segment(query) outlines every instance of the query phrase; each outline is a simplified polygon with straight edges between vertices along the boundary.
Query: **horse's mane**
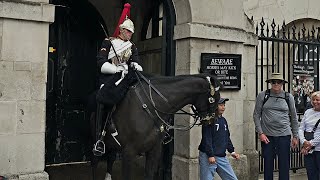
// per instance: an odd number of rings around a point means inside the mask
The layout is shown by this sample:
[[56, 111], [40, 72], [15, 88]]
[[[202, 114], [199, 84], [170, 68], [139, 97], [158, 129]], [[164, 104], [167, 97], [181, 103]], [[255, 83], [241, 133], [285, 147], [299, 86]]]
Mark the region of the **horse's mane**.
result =
[[172, 82], [181, 81], [181, 80], [197, 78], [206, 79], [207, 75], [208, 76], [217, 80], [216, 77], [208, 73], [192, 74], [193, 75], [188, 74], [184, 75], [170, 76], [165, 76], [150, 74], [145, 74], [144, 72], [143, 76], [144, 74], [146, 78], [151, 80], [153, 84], [154, 83], [159, 83], [171, 81]]

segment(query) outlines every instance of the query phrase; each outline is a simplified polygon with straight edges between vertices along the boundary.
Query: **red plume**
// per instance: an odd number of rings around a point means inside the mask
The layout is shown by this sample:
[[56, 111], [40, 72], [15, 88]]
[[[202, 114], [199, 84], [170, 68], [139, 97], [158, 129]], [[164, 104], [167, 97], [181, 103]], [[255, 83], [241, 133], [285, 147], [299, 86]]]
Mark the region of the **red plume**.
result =
[[121, 23], [122, 24], [126, 18], [126, 17], [130, 18], [130, 11], [131, 5], [128, 3], [127, 2], [124, 6], [124, 8], [121, 15], [115, 30], [113, 36], [113, 37], [117, 37], [120, 33], [119, 27]]

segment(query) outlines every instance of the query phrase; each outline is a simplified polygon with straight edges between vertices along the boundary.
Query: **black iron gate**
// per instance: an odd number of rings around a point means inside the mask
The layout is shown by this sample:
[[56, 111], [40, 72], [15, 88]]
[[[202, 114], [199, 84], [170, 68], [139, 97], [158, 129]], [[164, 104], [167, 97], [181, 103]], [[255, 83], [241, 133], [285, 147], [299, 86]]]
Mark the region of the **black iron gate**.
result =
[[[319, 90], [319, 60], [320, 40], [320, 27], [311, 26], [307, 29], [303, 23], [299, 25], [294, 22], [287, 24], [283, 22], [282, 26], [276, 25], [274, 20], [269, 24], [262, 18], [261, 22], [256, 25], [256, 33], [258, 36], [259, 44], [256, 48], [256, 95], [261, 91], [268, 89], [268, 85], [265, 81], [272, 72], [279, 72], [283, 74], [284, 79], [288, 80], [288, 84], [286, 84], [283, 89], [293, 94], [295, 98], [299, 120], [300, 122], [309, 99], [309, 94], [314, 91]], [[291, 149], [291, 158], [290, 169], [295, 172], [296, 170], [304, 167], [303, 157], [300, 153], [300, 144], [299, 147], [295, 149]], [[259, 152], [259, 168], [260, 172], [264, 172], [263, 159], [261, 155], [260, 142], [256, 134], [256, 148]], [[277, 158], [275, 158], [275, 163], [274, 170], [277, 171], [278, 167]]]

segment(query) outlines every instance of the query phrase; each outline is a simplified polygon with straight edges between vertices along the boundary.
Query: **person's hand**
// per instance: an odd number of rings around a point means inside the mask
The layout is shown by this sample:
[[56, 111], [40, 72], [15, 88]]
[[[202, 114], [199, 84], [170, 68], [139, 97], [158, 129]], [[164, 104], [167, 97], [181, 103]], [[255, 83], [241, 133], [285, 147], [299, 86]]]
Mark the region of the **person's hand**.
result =
[[135, 62], [131, 62], [130, 66], [135, 70], [139, 71], [143, 71], [143, 69], [139, 64]]
[[231, 152], [231, 156], [237, 160], [240, 159], [240, 155], [237, 153], [233, 152], [232, 154]]
[[311, 142], [306, 140], [305, 142], [304, 140], [303, 147], [312, 147], [312, 146]]
[[310, 150], [312, 147], [312, 145], [310, 141], [304, 141], [303, 145], [303, 149], [304, 147], [306, 150]]
[[120, 65], [121, 66], [117, 66], [116, 69], [116, 73], [121, 72], [125, 70], [125, 67]]
[[259, 137], [261, 142], [265, 142], [263, 143], [268, 144], [270, 142], [266, 135], [262, 133], [261, 133]]
[[303, 147], [300, 151], [302, 153], [300, 154], [307, 155], [309, 151], [308, 149], [307, 151], [307, 149]]
[[297, 147], [299, 142], [298, 143], [298, 138], [297, 137], [293, 137], [291, 142], [291, 146], [292, 148], [296, 148]]
[[216, 162], [215, 157], [210, 157], [208, 158], [209, 164], [215, 164]]

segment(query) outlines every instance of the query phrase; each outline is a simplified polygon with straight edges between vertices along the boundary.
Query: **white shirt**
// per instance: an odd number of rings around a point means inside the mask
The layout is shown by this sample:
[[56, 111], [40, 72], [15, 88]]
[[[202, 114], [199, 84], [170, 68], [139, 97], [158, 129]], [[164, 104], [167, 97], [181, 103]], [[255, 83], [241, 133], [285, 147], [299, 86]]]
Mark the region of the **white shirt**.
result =
[[[312, 108], [305, 111], [304, 116], [300, 124], [299, 131], [299, 138], [302, 145], [306, 140], [304, 136], [304, 131], [311, 132], [313, 129], [315, 125], [320, 118], [320, 111], [316, 111]], [[314, 140], [313, 138], [310, 142], [314, 147], [315, 145], [315, 151], [320, 151], [320, 123], [319, 125], [314, 133]]]

